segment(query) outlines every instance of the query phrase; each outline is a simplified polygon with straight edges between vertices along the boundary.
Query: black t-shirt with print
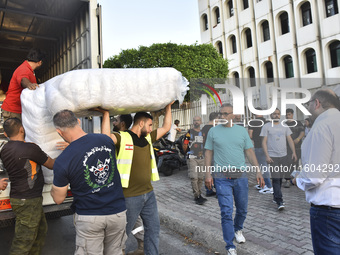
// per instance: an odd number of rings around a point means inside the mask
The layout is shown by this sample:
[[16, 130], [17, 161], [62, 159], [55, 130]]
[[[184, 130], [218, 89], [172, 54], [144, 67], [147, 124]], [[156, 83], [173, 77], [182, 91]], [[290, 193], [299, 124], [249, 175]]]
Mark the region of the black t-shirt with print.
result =
[[45, 152], [43, 152], [37, 144], [20, 141], [9, 141], [3, 148], [0, 155], [11, 182], [11, 186], [10, 197], [12, 198], [27, 199], [41, 197], [44, 184], [44, 180], [41, 166], [47, 161], [48, 157]]

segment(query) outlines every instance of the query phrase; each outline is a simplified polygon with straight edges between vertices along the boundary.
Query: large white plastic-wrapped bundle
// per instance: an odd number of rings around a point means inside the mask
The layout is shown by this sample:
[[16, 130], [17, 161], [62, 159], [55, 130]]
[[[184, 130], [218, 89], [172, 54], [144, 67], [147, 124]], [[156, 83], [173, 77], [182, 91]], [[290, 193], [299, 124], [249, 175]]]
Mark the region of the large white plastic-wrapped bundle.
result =
[[[175, 68], [154, 68], [152, 69], [88, 69], [71, 71], [53, 78], [40, 85], [40, 87], [35, 90], [24, 89], [21, 95], [23, 125], [24, 125], [26, 133], [26, 141], [33, 142], [39, 145], [49, 156], [53, 158], [57, 157], [60, 153], [56, 148], [56, 143], [62, 140], [55, 130], [52, 120], [54, 114], [63, 109], [68, 109], [74, 112], [79, 117], [83, 117], [98, 114], [94, 111], [89, 112], [88, 109], [99, 106], [109, 110], [111, 114], [121, 114], [142, 111], [155, 111], [164, 108], [166, 105], [175, 100], [182, 102], [186, 93], [188, 82]], [[52, 183], [53, 179], [53, 174], [51, 170], [44, 169], [45, 183]]]

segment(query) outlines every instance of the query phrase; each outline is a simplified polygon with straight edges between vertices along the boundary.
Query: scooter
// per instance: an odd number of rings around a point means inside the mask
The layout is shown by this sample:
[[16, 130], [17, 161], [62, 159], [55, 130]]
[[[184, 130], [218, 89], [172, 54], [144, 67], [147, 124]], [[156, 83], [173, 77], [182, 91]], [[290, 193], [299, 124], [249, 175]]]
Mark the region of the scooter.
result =
[[174, 170], [179, 169], [183, 166], [187, 164], [185, 159], [180, 157], [179, 152], [179, 150], [176, 145], [176, 142], [174, 143], [166, 139], [162, 138], [160, 140], [160, 146], [154, 146], [155, 155], [157, 164], [158, 170], [166, 176], [168, 176], [172, 175]]

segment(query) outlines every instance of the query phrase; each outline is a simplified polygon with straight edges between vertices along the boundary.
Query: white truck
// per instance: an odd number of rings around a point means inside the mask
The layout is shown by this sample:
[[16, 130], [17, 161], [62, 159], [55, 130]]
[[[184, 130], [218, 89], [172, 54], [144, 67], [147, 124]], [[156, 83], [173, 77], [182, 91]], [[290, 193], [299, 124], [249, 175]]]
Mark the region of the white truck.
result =
[[[71, 70], [81, 69], [98, 68], [102, 68], [102, 46], [101, 23], [101, 7], [95, 0], [7, 0], [0, 2], [0, 58], [1, 88], [4, 88], [8, 84], [15, 69], [24, 61], [28, 51], [32, 48], [38, 48], [44, 50], [47, 54], [47, 58], [44, 62], [42, 68], [36, 71], [36, 76], [39, 84], [55, 76]], [[63, 204], [57, 206], [50, 195], [51, 184], [45, 184], [43, 191], [43, 203], [45, 212], [50, 216], [61, 216], [72, 213], [69, 207], [72, 201], [72, 194], [69, 192], [68, 196]], [[0, 227], [13, 223], [14, 215], [9, 204], [9, 198], [10, 182], [8, 186], [0, 195]], [[83, 129], [89, 132], [94, 132], [91, 118], [86, 118], [82, 120]], [[7, 176], [5, 169], [0, 169], [0, 179]], [[3, 141], [7, 140], [0, 134]]]

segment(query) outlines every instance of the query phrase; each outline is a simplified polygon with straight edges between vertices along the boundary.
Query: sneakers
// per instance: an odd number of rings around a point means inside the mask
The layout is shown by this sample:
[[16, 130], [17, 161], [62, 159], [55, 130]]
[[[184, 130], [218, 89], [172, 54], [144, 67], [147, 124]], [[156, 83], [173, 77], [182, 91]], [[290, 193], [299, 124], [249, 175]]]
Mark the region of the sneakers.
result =
[[262, 189], [260, 185], [256, 185], [254, 186], [257, 190], [261, 190]]
[[273, 194], [273, 188], [268, 188], [265, 184], [264, 189], [263, 187], [260, 191], [259, 189], [259, 193], [264, 194]]
[[237, 253], [235, 248], [232, 248], [227, 250], [227, 255], [237, 255]]
[[203, 205], [207, 200], [208, 199], [204, 198], [200, 195], [196, 198], [195, 199], [196, 204], [201, 205]]
[[284, 209], [285, 207], [283, 203], [284, 202], [282, 202], [278, 204], [278, 211], [280, 211]]
[[212, 191], [211, 193], [206, 193], [206, 197], [211, 197], [216, 195], [216, 192]]
[[284, 183], [284, 188], [290, 188], [290, 180], [286, 180], [285, 185]]
[[[272, 199], [273, 203], [277, 204], [277, 203], [274, 199], [273, 201]], [[285, 202], [283, 200], [282, 204], [285, 205]]]
[[242, 233], [242, 230], [239, 230], [235, 232], [235, 238], [236, 242], [240, 244], [240, 243], [244, 243], [246, 240]]

